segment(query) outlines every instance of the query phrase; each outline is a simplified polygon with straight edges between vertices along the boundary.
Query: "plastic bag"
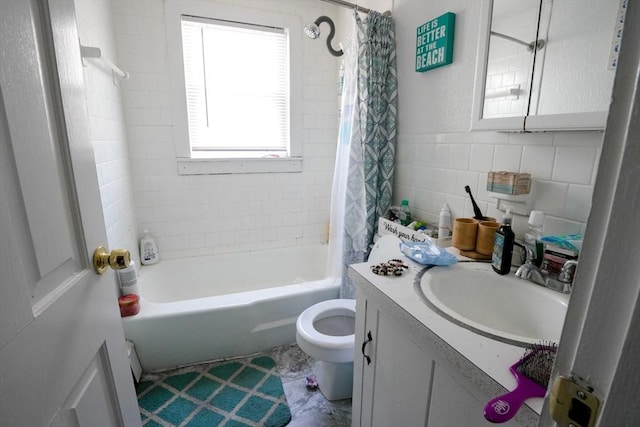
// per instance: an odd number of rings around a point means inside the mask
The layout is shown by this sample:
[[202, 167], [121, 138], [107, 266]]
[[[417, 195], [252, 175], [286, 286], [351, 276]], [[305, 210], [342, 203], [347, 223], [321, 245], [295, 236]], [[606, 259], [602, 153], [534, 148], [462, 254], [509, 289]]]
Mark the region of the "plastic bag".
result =
[[438, 265], [443, 266], [457, 264], [457, 257], [448, 252], [443, 248], [439, 247], [431, 238], [426, 241], [424, 242], [403, 242], [399, 244], [401, 252], [413, 260], [424, 265]]

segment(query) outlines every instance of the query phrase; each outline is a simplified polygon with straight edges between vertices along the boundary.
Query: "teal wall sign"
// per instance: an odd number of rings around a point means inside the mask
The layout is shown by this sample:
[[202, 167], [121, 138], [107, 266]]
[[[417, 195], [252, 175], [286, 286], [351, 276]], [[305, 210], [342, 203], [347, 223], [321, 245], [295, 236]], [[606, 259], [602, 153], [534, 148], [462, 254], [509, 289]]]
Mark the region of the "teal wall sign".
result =
[[448, 12], [418, 27], [417, 26], [416, 53], [416, 72], [422, 72], [445, 65], [452, 63], [455, 23], [455, 13]]

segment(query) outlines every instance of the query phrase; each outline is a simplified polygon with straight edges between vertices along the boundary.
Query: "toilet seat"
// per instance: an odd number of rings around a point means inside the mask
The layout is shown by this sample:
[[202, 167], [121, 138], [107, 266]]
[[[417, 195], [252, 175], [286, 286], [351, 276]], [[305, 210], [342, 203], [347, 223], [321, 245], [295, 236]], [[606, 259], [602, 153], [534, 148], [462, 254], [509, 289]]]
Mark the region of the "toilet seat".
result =
[[320, 302], [306, 309], [298, 318], [296, 323], [297, 337], [297, 341], [301, 348], [308, 354], [320, 360], [324, 360], [330, 362], [353, 362], [353, 350], [355, 343], [355, 334], [338, 336], [334, 335], [328, 335], [320, 332], [315, 328], [314, 323], [319, 320], [335, 316], [343, 316], [355, 318], [355, 300], [351, 299], [336, 299]]

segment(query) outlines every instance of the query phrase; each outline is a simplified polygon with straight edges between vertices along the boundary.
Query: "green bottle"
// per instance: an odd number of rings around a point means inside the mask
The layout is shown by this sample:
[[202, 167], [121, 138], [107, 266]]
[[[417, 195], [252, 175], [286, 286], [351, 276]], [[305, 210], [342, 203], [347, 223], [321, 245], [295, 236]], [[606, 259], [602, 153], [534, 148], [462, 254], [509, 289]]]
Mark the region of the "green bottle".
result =
[[401, 203], [399, 215], [400, 223], [401, 225], [405, 226], [409, 225], [412, 221], [409, 205], [409, 201], [405, 199], [401, 201]]

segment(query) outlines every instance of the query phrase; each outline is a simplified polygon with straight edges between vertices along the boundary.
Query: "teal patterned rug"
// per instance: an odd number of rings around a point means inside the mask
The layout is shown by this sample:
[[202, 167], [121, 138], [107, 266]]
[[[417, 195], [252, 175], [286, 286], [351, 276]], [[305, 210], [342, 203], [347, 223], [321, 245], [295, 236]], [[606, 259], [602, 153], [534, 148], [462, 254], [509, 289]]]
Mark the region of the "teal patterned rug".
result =
[[165, 373], [145, 375], [137, 387], [138, 399], [143, 426], [148, 427], [162, 426], [167, 427], [225, 426], [232, 427], [257, 426], [280, 427], [289, 423], [291, 415], [274, 360], [265, 355], [252, 358], [192, 366]]

